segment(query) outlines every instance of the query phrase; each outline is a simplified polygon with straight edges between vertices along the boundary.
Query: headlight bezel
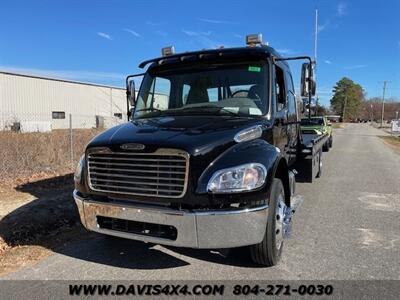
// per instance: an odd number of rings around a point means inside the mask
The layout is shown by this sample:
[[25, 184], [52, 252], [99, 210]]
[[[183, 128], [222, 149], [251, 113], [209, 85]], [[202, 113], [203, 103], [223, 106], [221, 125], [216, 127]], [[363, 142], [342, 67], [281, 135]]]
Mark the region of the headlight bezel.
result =
[[[222, 194], [237, 193], [250, 192], [255, 191], [261, 189], [264, 185], [266, 181], [268, 172], [264, 165], [260, 163], [255, 163], [251, 163], [243, 164], [232, 167], [221, 169], [213, 173], [213, 174], [208, 182], [207, 187], [207, 192], [214, 194]], [[247, 186], [243, 185], [245, 178], [242, 178], [242, 184], [240, 187], [230, 188], [226, 188], [224, 189], [219, 186], [218, 188], [214, 188], [213, 185], [217, 179], [226, 174], [230, 172], [238, 172], [242, 169], [246, 169], [245, 170], [249, 169], [256, 170], [258, 173], [259, 178], [254, 186]], [[246, 174], [246, 171], [243, 172]]]
[[74, 174], [74, 181], [77, 183], [81, 183], [82, 181], [82, 175], [85, 164], [85, 154], [83, 154], [80, 158], [76, 167]]

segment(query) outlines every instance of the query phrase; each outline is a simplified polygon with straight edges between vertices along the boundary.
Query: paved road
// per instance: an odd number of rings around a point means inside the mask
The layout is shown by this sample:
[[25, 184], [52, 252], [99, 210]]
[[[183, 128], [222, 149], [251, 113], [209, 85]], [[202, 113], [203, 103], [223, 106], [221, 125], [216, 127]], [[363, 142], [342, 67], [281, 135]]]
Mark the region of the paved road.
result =
[[350, 124], [346, 129], [335, 130], [334, 147], [330, 152], [325, 154], [323, 176], [312, 184], [298, 184], [298, 192], [305, 196], [305, 202], [295, 216], [292, 238], [286, 242], [282, 261], [278, 266], [270, 268], [260, 268], [249, 263], [245, 255], [235, 252], [214, 252], [199, 250], [167, 248], [160, 246], [152, 246], [130, 240], [111, 240], [95, 234], [89, 234], [79, 241], [75, 241], [34, 266], [9, 274], [6, 278], [48, 279], [230, 279], [400, 279], [400, 156], [394, 152], [377, 137], [382, 132], [365, 124]]

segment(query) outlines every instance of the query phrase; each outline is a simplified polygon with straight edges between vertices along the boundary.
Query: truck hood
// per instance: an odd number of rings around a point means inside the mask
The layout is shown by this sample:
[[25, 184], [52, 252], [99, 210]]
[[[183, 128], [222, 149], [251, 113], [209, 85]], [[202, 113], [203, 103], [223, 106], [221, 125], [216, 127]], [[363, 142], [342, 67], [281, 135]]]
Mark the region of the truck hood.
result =
[[213, 150], [219, 150], [220, 153], [231, 144], [235, 143], [233, 139], [236, 133], [245, 128], [256, 125], [261, 123], [261, 119], [229, 116], [210, 116], [169, 116], [135, 120], [112, 128], [102, 133], [96, 137], [88, 144], [87, 148], [98, 147], [109, 147], [114, 151], [120, 150], [120, 145], [128, 143], [139, 143], [145, 145], [145, 152], [152, 152], [159, 148], [172, 148], [184, 150], [192, 155], [201, 155]]

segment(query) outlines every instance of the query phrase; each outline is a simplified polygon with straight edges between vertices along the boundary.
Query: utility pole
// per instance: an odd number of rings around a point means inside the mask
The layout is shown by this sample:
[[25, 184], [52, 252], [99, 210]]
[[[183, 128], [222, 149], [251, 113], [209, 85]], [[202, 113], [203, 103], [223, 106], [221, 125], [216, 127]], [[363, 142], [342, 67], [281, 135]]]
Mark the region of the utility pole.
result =
[[373, 104], [371, 104], [370, 107], [371, 107], [370, 120], [372, 123], [373, 121]]
[[381, 122], [381, 127], [383, 127], [384, 115], [384, 106], [385, 94], [387, 85], [387, 81], [385, 80], [383, 83], [383, 90], [382, 103], [382, 107]]
[[[314, 52], [314, 77], [316, 83], [316, 67], [317, 53], [317, 49], [318, 31], [318, 10], [316, 7], [315, 14], [315, 27]], [[318, 93], [316, 88], [316, 93], [315, 97], [316, 99], [315, 116], [317, 116], [318, 110]]]
[[346, 121], [345, 120], [345, 114], [347, 103], [347, 94], [345, 94], [345, 100], [344, 105], [342, 118], [342, 122]]
[[317, 55], [317, 43], [318, 27], [318, 9], [316, 9], [315, 12], [315, 32], [314, 49], [314, 60], [316, 63]]

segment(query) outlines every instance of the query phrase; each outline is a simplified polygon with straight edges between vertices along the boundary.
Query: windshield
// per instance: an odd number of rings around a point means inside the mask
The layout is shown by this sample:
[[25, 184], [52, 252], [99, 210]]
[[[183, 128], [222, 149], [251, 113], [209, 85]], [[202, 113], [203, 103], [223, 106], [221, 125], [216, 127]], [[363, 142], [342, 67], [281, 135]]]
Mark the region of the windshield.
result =
[[303, 118], [305, 119], [301, 119], [301, 125], [309, 125], [313, 126], [318, 125], [324, 125], [324, 121], [323, 118], [313, 118], [309, 119], [307, 118]]
[[145, 75], [139, 92], [134, 114], [134, 119], [165, 115], [192, 115], [201, 114], [247, 116], [259, 116], [267, 113], [267, 84], [268, 80], [266, 62], [250, 62], [248, 63], [199, 66], [189, 68], [171, 69], [164, 71], [151, 70]]

